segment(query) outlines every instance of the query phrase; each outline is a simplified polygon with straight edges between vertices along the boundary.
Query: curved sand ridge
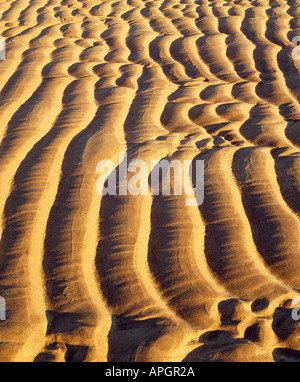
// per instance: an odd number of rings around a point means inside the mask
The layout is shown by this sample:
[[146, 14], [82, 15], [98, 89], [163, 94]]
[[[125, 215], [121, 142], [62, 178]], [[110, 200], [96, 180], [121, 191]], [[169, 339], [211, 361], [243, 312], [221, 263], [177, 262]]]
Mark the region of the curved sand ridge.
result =
[[[292, 298], [300, 294], [300, 74], [300, 60], [293, 60], [293, 37], [300, 35], [300, 0], [217, 1], [203, 0], [116, 0], [15, 0], [0, 1], [1, 33], [6, 42], [7, 57], [0, 65], [0, 180], [1, 188], [0, 295], [6, 299], [6, 320], [0, 322], [0, 361], [279, 361], [300, 359], [300, 325], [292, 317]], [[128, 162], [140, 158], [150, 167], [151, 160], [204, 160], [204, 202], [198, 206], [186, 206], [185, 195], [100, 195], [97, 191], [97, 162], [112, 159], [119, 172], [119, 152], [127, 152]]]

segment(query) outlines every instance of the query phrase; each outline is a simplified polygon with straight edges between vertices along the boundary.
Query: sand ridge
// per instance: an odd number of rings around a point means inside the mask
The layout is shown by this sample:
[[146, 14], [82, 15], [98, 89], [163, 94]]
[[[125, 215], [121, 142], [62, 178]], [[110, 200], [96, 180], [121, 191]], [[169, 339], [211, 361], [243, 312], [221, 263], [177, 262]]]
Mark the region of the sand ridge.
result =
[[[267, 361], [300, 360], [300, 325], [291, 317], [292, 301], [300, 292], [300, 105], [300, 60], [293, 60], [293, 37], [300, 35], [300, 0], [21, 0], [0, 1], [0, 32], [6, 43], [6, 60], [0, 62], [0, 233], [0, 295], [6, 299], [7, 319], [0, 322], [0, 361]], [[199, 206], [186, 206], [184, 195], [100, 195], [97, 191], [97, 163], [102, 160], [114, 160], [118, 171], [119, 152], [127, 152], [128, 161], [139, 159], [148, 164], [153, 160], [204, 160], [204, 202]]]

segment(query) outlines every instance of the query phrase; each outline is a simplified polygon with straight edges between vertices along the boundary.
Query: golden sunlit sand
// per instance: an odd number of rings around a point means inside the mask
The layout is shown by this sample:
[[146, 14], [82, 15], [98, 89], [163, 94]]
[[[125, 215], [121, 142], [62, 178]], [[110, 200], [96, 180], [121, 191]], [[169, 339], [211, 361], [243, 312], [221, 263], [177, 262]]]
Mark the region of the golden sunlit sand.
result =
[[[0, 295], [6, 302], [6, 319], [0, 322], [0, 361], [196, 361], [300, 361], [300, 321], [293, 318], [295, 298], [300, 295], [300, 66], [294, 38], [300, 35], [300, 0], [32, 0], [1, 0], [0, 5], [0, 30], [6, 45], [6, 59], [0, 62], [0, 232]], [[153, 160], [204, 160], [204, 200], [200, 205], [187, 206], [185, 195], [101, 195], [97, 190], [97, 163], [103, 160], [113, 160], [117, 167], [121, 152], [126, 153], [129, 161], [137, 159], [149, 164]]]

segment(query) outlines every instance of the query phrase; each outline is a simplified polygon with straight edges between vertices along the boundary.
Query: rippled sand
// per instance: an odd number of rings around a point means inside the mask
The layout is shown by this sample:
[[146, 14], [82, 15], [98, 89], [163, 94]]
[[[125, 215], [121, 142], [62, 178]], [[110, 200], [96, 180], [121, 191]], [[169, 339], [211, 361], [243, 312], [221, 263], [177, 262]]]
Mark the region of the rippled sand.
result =
[[[0, 5], [0, 31], [6, 41], [7, 57], [0, 64], [0, 213], [0, 294], [6, 301], [6, 320], [0, 322], [0, 361], [285, 361], [300, 360], [300, 322], [292, 319], [293, 299], [300, 294], [300, 60], [293, 60], [293, 38], [300, 35], [300, 0], [217, 0], [103, 0], [1, 0]], [[96, 186], [99, 175], [96, 170], [98, 161], [110, 159], [118, 166], [119, 152], [126, 152], [129, 160], [203, 160], [205, 179], [203, 204], [187, 207], [185, 195], [99, 195]]]

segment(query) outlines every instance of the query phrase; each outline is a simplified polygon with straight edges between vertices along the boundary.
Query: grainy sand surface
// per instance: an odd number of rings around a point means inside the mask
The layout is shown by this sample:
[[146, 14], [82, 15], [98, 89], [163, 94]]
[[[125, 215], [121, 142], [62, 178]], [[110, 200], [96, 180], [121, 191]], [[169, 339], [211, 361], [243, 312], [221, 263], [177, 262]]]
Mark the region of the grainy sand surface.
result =
[[[291, 361], [300, 360], [300, 322], [292, 319], [293, 299], [300, 294], [300, 60], [293, 59], [293, 38], [300, 35], [300, 0], [152, 0], [1, 0], [0, 5], [0, 32], [6, 43], [6, 59], [0, 63], [0, 294], [6, 301], [6, 320], [0, 322], [0, 361]], [[151, 160], [204, 160], [204, 202], [198, 206], [186, 206], [185, 195], [100, 195], [97, 191], [97, 162], [111, 159], [119, 166], [119, 152], [127, 152], [128, 160], [139, 159], [149, 164]]]

